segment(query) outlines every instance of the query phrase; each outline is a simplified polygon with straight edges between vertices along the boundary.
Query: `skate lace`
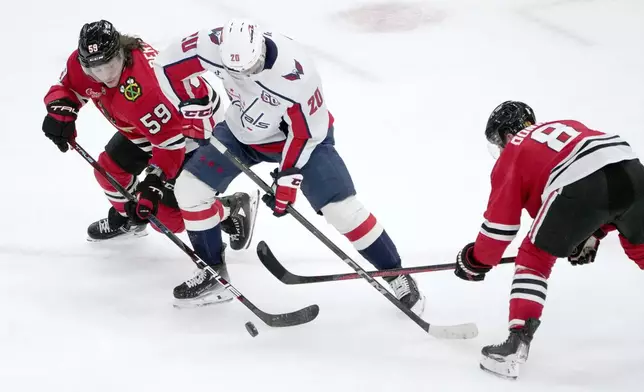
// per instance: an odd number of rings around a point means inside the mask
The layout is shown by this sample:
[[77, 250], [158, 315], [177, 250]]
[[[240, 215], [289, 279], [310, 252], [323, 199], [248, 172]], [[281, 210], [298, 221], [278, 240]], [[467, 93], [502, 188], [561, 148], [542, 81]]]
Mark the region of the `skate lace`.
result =
[[500, 343], [495, 344], [491, 345], [492, 347], [497, 348], [501, 347], [501, 346], [505, 345], [510, 341], [513, 336], [513, 333], [510, 333], [510, 334], [506, 340]]
[[193, 277], [185, 282], [188, 287], [192, 288], [202, 283], [206, 280], [207, 276], [207, 272], [204, 270], [198, 270]]
[[112, 229], [110, 227], [108, 219], [103, 219], [98, 222], [100, 232], [104, 233], [108, 233], [112, 232]]
[[407, 276], [402, 275], [390, 282], [390, 285], [394, 291], [397, 298], [400, 299], [407, 295], [411, 292], [411, 288]]
[[494, 344], [491, 345], [492, 348], [498, 348], [504, 345], [508, 342], [509, 338], [504, 341], [500, 343]]

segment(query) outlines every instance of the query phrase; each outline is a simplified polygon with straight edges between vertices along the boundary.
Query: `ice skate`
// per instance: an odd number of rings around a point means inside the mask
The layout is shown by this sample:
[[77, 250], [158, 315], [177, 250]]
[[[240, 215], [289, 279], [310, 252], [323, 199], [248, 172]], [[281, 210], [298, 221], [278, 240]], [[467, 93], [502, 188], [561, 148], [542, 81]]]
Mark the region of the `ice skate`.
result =
[[258, 208], [259, 194], [258, 190], [251, 195], [241, 192], [237, 192], [232, 195], [220, 198], [220, 200], [224, 206], [230, 208], [230, 214], [228, 218], [220, 223], [222, 231], [228, 234], [230, 245], [233, 250], [238, 250], [247, 249], [251, 242]]
[[528, 319], [523, 327], [510, 330], [509, 336], [506, 341], [500, 344], [487, 346], [483, 347], [482, 352], [483, 357], [480, 362], [481, 369], [496, 375], [500, 377], [513, 380], [518, 378], [519, 374], [520, 365], [526, 362], [528, 358], [530, 345], [535, 332], [540, 324], [540, 321], [536, 319]]
[[137, 224], [127, 217], [122, 215], [116, 211], [114, 207], [111, 207], [108, 213], [108, 217], [97, 221], [89, 225], [88, 230], [87, 229], [88, 236], [87, 240], [91, 242], [97, 242], [116, 239], [117, 238], [122, 239], [136, 237], [142, 237], [148, 235], [146, 228], [148, 223]]
[[389, 284], [397, 298], [401, 301], [401, 303], [411, 310], [420, 317], [423, 314], [425, 305], [425, 297], [419, 290], [416, 282], [410, 275], [400, 275], [393, 277], [386, 277], [384, 278]]
[[[174, 307], [179, 308], [193, 308], [207, 306], [227, 302], [233, 300], [233, 295], [217, 280], [213, 276], [210, 272], [204, 269], [198, 269], [191, 278], [174, 288], [173, 294], [175, 299], [174, 303]], [[212, 267], [221, 277], [228, 281], [229, 276], [225, 262], [224, 252], [227, 245], [223, 244], [222, 251], [222, 262]]]

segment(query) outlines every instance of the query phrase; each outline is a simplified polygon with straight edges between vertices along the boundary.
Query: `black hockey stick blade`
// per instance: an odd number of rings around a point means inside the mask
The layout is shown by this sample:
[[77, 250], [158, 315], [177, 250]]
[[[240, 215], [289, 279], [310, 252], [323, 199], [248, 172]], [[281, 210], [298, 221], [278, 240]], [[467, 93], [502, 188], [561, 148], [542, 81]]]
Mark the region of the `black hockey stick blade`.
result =
[[[441, 339], [469, 339], [478, 336], [478, 329], [475, 323], [468, 323], [455, 325], [441, 326], [432, 325], [421, 318], [412, 312], [410, 312], [409, 316], [413, 318], [416, 323], [433, 337]], [[272, 273], [282, 281], [287, 280], [297, 279], [297, 276], [290, 273], [284, 268], [274, 255], [269, 247], [264, 241], [260, 241], [257, 246], [257, 254], [261, 261], [269, 270]]]
[[259, 258], [262, 263], [277, 279], [286, 284], [313, 283], [311, 282], [305, 282], [306, 278], [307, 277], [295, 275], [286, 270], [274, 255], [269, 247], [264, 241], [260, 241], [257, 245], [257, 253]]
[[[164, 234], [179, 248], [200, 268], [209, 270], [215, 279], [228, 290], [244, 305], [266, 324], [272, 327], [285, 327], [298, 325], [309, 322], [315, 319], [319, 313], [319, 307], [315, 304], [293, 312], [280, 314], [270, 314], [261, 310], [245, 297], [233, 286], [225, 279], [218, 274], [213, 268], [209, 266], [188, 246], [160, 221], [155, 215], [151, 215], [149, 219], [152, 224], [158, 228], [160, 232]], [[122, 186], [83, 148], [74, 141], [69, 144], [97, 171], [116, 189], [127, 199], [131, 201], [136, 201], [136, 198]]]
[[[273, 254], [268, 246], [262, 240], [257, 247], [258, 256], [263, 265], [279, 280], [283, 283], [289, 285], [305, 284], [360, 279], [360, 274], [356, 273], [348, 273], [324, 275], [307, 276], [297, 275], [292, 273], [285, 268]], [[403, 274], [410, 274], [451, 270], [455, 269], [455, 263], [442, 264], [384, 270], [372, 271], [366, 271], [371, 277], [396, 276]], [[500, 264], [514, 263], [516, 257], [507, 257], [502, 259]]]
[[310, 305], [304, 308], [288, 313], [273, 314], [264, 312], [255, 305], [225, 279], [218, 274], [211, 266], [204, 267], [209, 270], [213, 276], [243, 304], [267, 325], [271, 327], [289, 327], [304, 324], [314, 320], [319, 315], [319, 306], [316, 304]]
[[[393, 305], [406, 315], [419, 326], [424, 330], [435, 336], [443, 334], [431, 329], [429, 324], [404, 305], [389, 291], [379, 282], [373, 278], [361, 267], [310, 222], [295, 209], [292, 205], [288, 205], [286, 211], [293, 217], [330, 250], [364, 279], [371, 287], [375, 289]], [[264, 181], [237, 157], [229, 151], [227, 147], [215, 138], [211, 138], [210, 142], [224, 155], [241, 171], [243, 172], [262, 189], [269, 194], [274, 194], [270, 186]], [[468, 324], [470, 335], [465, 336], [459, 332], [449, 336], [439, 336], [443, 338], [452, 338], [459, 336], [460, 338], [477, 336], [478, 331], [475, 324]], [[461, 326], [456, 326], [455, 332]]]
[[314, 304], [293, 312], [280, 314], [272, 314], [266, 313], [256, 308], [255, 315], [263, 321], [267, 325], [271, 327], [289, 327], [304, 324], [314, 320], [319, 315], [319, 305]]

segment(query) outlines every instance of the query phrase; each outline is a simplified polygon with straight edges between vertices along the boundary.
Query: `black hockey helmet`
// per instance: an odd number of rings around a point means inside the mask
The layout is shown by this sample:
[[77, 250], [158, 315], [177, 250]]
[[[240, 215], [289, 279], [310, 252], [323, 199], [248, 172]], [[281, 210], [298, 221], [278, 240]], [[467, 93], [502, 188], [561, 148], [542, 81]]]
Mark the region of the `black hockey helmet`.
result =
[[501, 148], [505, 147], [508, 135], [515, 135], [521, 130], [536, 123], [536, 119], [533, 110], [525, 103], [517, 101], [505, 101], [496, 107], [493, 111], [488, 120], [485, 132], [486, 139], [491, 143]]
[[82, 28], [79, 36], [78, 51], [78, 58], [83, 67], [88, 68], [102, 65], [108, 62], [119, 53], [120, 45], [120, 34], [109, 21], [101, 20], [96, 22], [86, 23]]

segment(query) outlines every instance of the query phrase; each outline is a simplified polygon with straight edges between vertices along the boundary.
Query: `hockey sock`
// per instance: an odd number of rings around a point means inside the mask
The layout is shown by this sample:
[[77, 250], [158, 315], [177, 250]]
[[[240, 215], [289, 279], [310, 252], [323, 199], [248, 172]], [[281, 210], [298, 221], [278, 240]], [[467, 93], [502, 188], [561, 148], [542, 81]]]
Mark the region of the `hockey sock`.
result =
[[222, 240], [221, 229], [219, 224], [223, 215], [223, 207], [219, 199], [215, 199], [210, 203], [200, 204], [194, 207], [183, 207], [181, 211], [185, 224], [188, 235], [196, 253], [209, 265], [215, 265], [222, 262], [221, 257]]
[[375, 216], [369, 212], [354, 195], [342, 201], [328, 204], [321, 209], [327, 221], [331, 224], [350, 241], [363, 257], [378, 269], [386, 269], [399, 268], [401, 264], [400, 257], [393, 242], [382, 226], [378, 222]]
[[544, 276], [533, 270], [518, 265], [516, 266], [511, 291], [509, 318], [509, 329], [520, 327], [524, 325], [526, 320], [530, 318], [540, 319], [546, 299], [547, 291], [547, 280]]

